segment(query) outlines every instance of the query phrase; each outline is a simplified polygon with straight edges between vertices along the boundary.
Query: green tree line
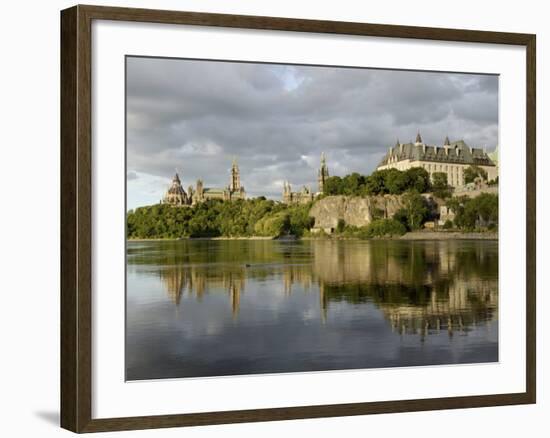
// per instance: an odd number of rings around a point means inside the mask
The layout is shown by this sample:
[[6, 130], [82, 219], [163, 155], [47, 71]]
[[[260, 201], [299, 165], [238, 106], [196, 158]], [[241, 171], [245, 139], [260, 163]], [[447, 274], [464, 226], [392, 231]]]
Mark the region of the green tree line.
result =
[[199, 237], [276, 236], [291, 234], [301, 237], [313, 224], [313, 218], [309, 217], [310, 204], [300, 205], [287, 205], [263, 198], [256, 198], [245, 200], [238, 200], [231, 202], [212, 200], [190, 207], [178, 208], [162, 204], [138, 208], [127, 213], [127, 238], [166, 238]]
[[[376, 171], [368, 177], [355, 173], [342, 177], [330, 177], [326, 182], [324, 195], [370, 196], [388, 194], [401, 195], [401, 208], [390, 218], [375, 217], [373, 222], [364, 228], [351, 227], [340, 220], [335, 231], [336, 235], [363, 238], [400, 235], [421, 228], [427, 220], [436, 220], [435, 209], [421, 193], [432, 191], [436, 197], [443, 199], [455, 214], [454, 222], [446, 224], [445, 228], [458, 228], [464, 230], [479, 228], [495, 228], [498, 224], [498, 195], [482, 194], [475, 198], [461, 197], [452, 197], [445, 173], [433, 173], [432, 180], [424, 168], [412, 168], [406, 171], [391, 169]], [[307, 235], [314, 224], [314, 219], [309, 215], [312, 203], [300, 205], [289, 205], [260, 197], [251, 199], [228, 202], [212, 200], [189, 207], [178, 208], [162, 204], [138, 208], [127, 213], [127, 238], [232, 237], [295, 235], [299, 237]]]
[[492, 229], [498, 227], [498, 220], [499, 216], [498, 205], [498, 194], [483, 193], [474, 198], [470, 198], [466, 196], [458, 197], [454, 197], [446, 202], [455, 215], [453, 222], [456, 227], [465, 230], [473, 230], [477, 228], [487, 228]]
[[367, 176], [356, 173], [349, 174], [344, 177], [334, 176], [327, 179], [324, 186], [324, 194], [329, 195], [367, 196], [389, 194], [399, 195], [409, 191], [415, 191], [419, 193], [429, 192], [431, 189], [431, 185], [429, 173], [424, 169], [419, 167], [415, 167], [404, 171], [393, 169], [378, 170]]

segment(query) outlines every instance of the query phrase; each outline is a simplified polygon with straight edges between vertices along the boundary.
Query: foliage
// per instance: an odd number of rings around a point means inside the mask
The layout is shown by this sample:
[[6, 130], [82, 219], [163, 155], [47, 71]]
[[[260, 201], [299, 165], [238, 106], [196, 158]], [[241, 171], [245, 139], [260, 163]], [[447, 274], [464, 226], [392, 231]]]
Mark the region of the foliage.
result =
[[439, 198], [445, 199], [451, 197], [451, 189], [448, 184], [448, 180], [447, 173], [441, 172], [436, 172], [432, 174], [432, 190], [435, 196]]
[[314, 218], [309, 215], [312, 203], [299, 205], [287, 206], [286, 210], [289, 215], [290, 224], [288, 232], [293, 235], [300, 237], [304, 235], [307, 231], [313, 227], [314, 223]]
[[324, 194], [331, 195], [362, 195], [366, 194], [365, 189], [365, 183], [366, 177], [357, 173], [352, 173], [342, 178], [338, 176], [329, 177], [325, 182], [324, 187]]
[[363, 239], [368, 239], [376, 237], [385, 237], [400, 236], [406, 233], [406, 228], [399, 222], [393, 219], [378, 219], [373, 221], [366, 226], [362, 227], [346, 226], [342, 234], [347, 237], [353, 237]]
[[473, 199], [466, 196], [458, 197], [454, 197], [447, 202], [448, 206], [455, 214], [454, 224], [458, 227], [465, 230], [471, 230], [477, 228], [489, 227], [492, 229], [498, 227], [498, 195], [494, 194], [483, 193]]
[[399, 209], [394, 215], [393, 219], [403, 224], [407, 230], [415, 230], [421, 227], [421, 225], [428, 219], [429, 209], [426, 200], [418, 193], [414, 191], [410, 191], [403, 195], [403, 208]]
[[419, 193], [423, 193], [427, 192], [431, 189], [430, 178], [429, 173], [425, 169], [418, 167], [413, 167], [406, 171], [409, 179], [408, 184], [408, 190], [413, 190]]
[[369, 195], [392, 194], [398, 195], [410, 190], [412, 190], [422, 193], [429, 191], [431, 187], [429, 174], [424, 168], [416, 167], [405, 171], [401, 171], [396, 169], [386, 169], [373, 172], [371, 175], [367, 176], [356, 173], [349, 174], [342, 178], [337, 176], [331, 177], [325, 181], [324, 194], [329, 195], [341, 195], [364, 196]]
[[488, 176], [486, 171], [480, 167], [473, 165], [464, 169], [464, 181], [466, 184], [474, 182], [474, 181], [477, 177], [481, 177], [484, 181], [487, 181]]
[[432, 184], [433, 190], [439, 190], [446, 189], [448, 185], [447, 174], [443, 172], [434, 172], [432, 175]]
[[289, 231], [290, 227], [290, 217], [288, 213], [289, 212], [281, 211], [274, 214], [268, 215], [262, 218], [256, 223], [254, 228], [255, 234], [262, 236], [280, 236], [284, 234]]
[[444, 223], [442, 227], [444, 229], [452, 229], [453, 227], [453, 222], [451, 220], [447, 219]]
[[379, 219], [371, 222], [366, 228], [366, 235], [369, 237], [397, 236], [405, 234], [406, 230], [404, 226], [399, 222], [393, 219]]
[[300, 205], [287, 205], [263, 198], [225, 202], [212, 200], [189, 207], [175, 207], [160, 204], [136, 209], [128, 212], [127, 217], [127, 238], [169, 238], [192, 237], [210, 237], [223, 236], [230, 237], [259, 235], [264, 236], [278, 236], [282, 234], [293, 234], [300, 236], [313, 225], [313, 218], [309, 217], [310, 204]]

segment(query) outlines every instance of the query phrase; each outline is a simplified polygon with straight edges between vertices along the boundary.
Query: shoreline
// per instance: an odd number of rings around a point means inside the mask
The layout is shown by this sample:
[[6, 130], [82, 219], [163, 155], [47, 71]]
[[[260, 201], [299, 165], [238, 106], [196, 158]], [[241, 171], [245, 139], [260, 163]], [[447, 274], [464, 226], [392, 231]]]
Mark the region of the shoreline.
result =
[[416, 231], [412, 232], [409, 232], [402, 236], [394, 239], [399, 240], [498, 240], [498, 232], [451, 232], [431, 231], [427, 232], [423, 231]]
[[334, 237], [329, 235], [322, 237], [311, 236], [299, 238], [282, 238], [258, 236], [224, 237], [225, 236], [211, 237], [202, 237], [192, 238], [188, 237], [176, 238], [152, 238], [126, 239], [127, 242], [171, 241], [189, 240], [190, 241], [216, 241], [233, 241], [237, 240], [258, 241], [267, 241], [271, 240], [278, 241], [322, 240], [402, 240], [419, 241], [436, 240], [440, 241], [447, 240], [494, 240], [498, 241], [498, 232], [462, 232], [452, 231], [448, 232], [444, 231], [412, 231], [400, 236], [377, 237], [370, 239], [362, 239], [350, 237]]

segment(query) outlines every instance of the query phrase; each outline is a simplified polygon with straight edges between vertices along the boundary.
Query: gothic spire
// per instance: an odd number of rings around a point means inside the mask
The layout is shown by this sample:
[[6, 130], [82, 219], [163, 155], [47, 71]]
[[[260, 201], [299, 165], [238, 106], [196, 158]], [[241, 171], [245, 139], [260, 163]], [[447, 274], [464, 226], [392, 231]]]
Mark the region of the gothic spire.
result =
[[422, 140], [420, 132], [418, 131], [416, 138], [416, 143], [422, 143]]
[[321, 165], [318, 171], [318, 184], [319, 192], [323, 194], [324, 184], [326, 180], [329, 176], [329, 172], [328, 167], [326, 164], [326, 159], [325, 154], [326, 153], [322, 152], [321, 157]]
[[234, 155], [231, 171], [231, 176], [230, 180], [229, 189], [232, 191], [236, 191], [240, 190], [241, 187], [240, 182], [240, 173], [239, 168], [237, 164], [236, 158]]
[[450, 146], [450, 141], [448, 136], [445, 137], [444, 146]]

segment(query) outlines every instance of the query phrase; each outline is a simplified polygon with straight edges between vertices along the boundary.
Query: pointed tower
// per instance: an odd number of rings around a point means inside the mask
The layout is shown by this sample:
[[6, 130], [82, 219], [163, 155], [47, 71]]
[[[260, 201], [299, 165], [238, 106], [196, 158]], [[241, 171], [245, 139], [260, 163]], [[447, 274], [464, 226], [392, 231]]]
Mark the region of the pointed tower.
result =
[[289, 182], [288, 181], [284, 181], [283, 192], [283, 203], [289, 204], [290, 202], [291, 204], [291, 187]]
[[450, 146], [450, 141], [448, 136], [445, 137], [444, 146]]
[[319, 168], [318, 175], [318, 191], [321, 193], [325, 192], [324, 191], [324, 185], [326, 181], [329, 177], [329, 172], [328, 167], [326, 164], [326, 159], [324, 151], [321, 156], [321, 167]]
[[204, 187], [202, 179], [198, 179], [196, 183], [196, 189], [194, 193], [193, 200], [193, 204], [204, 201]]
[[182, 186], [178, 173], [176, 173], [169, 188], [164, 197], [162, 202], [165, 204], [171, 204], [169, 205], [179, 206], [188, 205], [188, 198], [186, 193]]
[[231, 171], [231, 175], [229, 188], [231, 192], [235, 192], [240, 191], [241, 187], [240, 180], [240, 173], [238, 165], [235, 156], [233, 159]]
[[416, 138], [416, 139], [415, 143], [417, 144], [421, 144], [423, 143], [422, 140], [420, 132], [418, 131]]

